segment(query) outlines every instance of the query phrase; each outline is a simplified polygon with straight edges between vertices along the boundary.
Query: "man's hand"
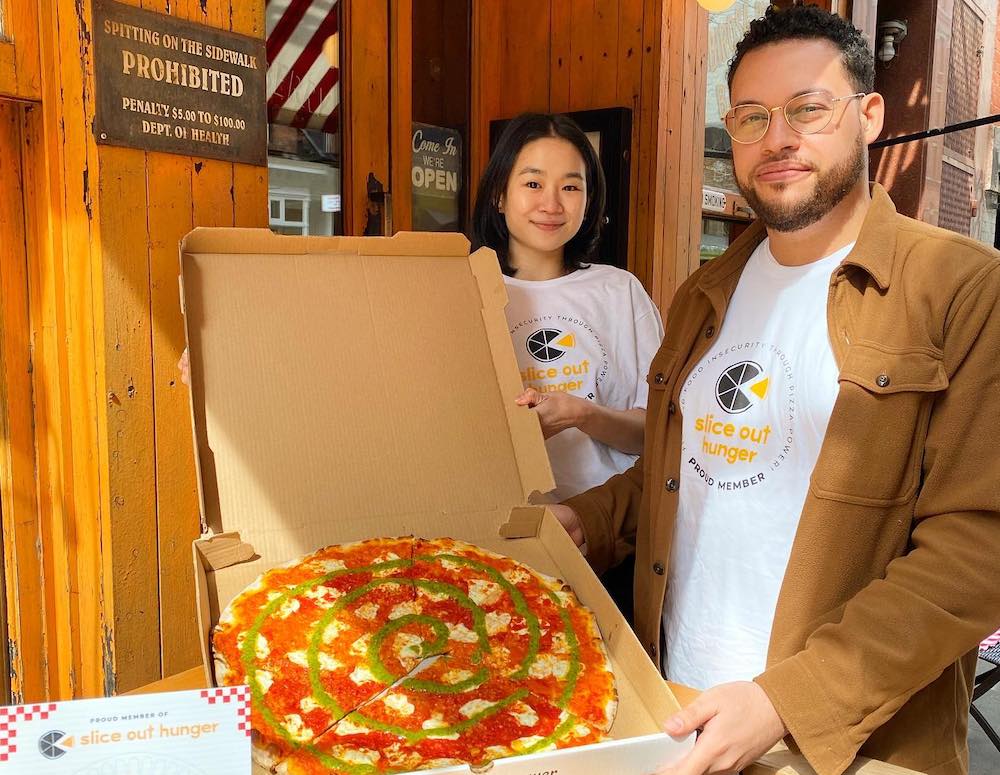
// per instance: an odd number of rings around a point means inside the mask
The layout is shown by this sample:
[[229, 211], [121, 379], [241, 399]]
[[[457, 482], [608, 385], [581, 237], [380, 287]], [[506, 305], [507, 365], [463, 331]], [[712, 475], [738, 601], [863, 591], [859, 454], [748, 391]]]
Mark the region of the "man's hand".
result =
[[787, 734], [787, 730], [763, 689], [754, 682], [735, 682], [720, 685], [705, 692], [665, 723], [665, 731], [673, 737], [683, 737], [698, 729], [702, 730], [691, 752], [676, 765], [658, 771], [657, 775], [708, 775], [737, 772], [763, 755]]
[[582, 525], [578, 515], [571, 507], [560, 504], [555, 504], [547, 506], [552, 512], [577, 546], [582, 547], [585, 541], [585, 537]]
[[527, 406], [536, 410], [542, 427], [543, 437], [547, 439], [568, 428], [579, 427], [591, 406], [591, 402], [564, 392], [541, 393], [532, 388], [524, 390], [514, 401], [518, 406]]

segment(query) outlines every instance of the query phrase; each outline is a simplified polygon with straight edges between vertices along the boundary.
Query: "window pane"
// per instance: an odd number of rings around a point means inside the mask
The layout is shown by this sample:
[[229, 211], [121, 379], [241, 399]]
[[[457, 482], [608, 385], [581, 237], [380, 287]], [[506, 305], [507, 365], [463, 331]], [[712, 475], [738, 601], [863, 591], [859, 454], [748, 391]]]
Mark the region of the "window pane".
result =
[[473, 3], [456, 0], [412, 0], [412, 138], [414, 142], [412, 158], [411, 202], [412, 228], [419, 231], [459, 231], [468, 225], [469, 168], [467, 151], [469, 135], [472, 60], [470, 30]]
[[278, 200], [270, 200], [270, 219], [281, 219], [281, 202]]
[[285, 202], [285, 209], [284, 220], [288, 222], [303, 222], [303, 202], [296, 200], [289, 200]]
[[[733, 55], [736, 44], [743, 36], [752, 20], [763, 15], [772, 0], [736, 0], [728, 10], [708, 14], [708, 50], [707, 54], [705, 152], [703, 171], [703, 185], [714, 190], [729, 192], [731, 198], [738, 190], [732, 160], [732, 143], [725, 129], [722, 118], [730, 105], [727, 79], [729, 62]], [[703, 234], [701, 248], [702, 261], [720, 254], [729, 243], [728, 232], [729, 226], [725, 221], [709, 218], [703, 221]], [[750, 214], [743, 207], [733, 214], [742, 221]]]
[[[285, 199], [284, 223], [296, 221], [308, 224], [307, 229], [296, 232], [326, 235], [343, 233], [341, 207], [340, 48], [341, 4], [335, 0], [268, 0], [266, 7], [267, 54], [268, 62], [267, 85], [269, 130], [268, 147], [269, 188], [273, 198], [283, 198], [274, 192], [279, 190], [303, 192], [304, 200]], [[278, 218], [272, 207], [271, 219]]]

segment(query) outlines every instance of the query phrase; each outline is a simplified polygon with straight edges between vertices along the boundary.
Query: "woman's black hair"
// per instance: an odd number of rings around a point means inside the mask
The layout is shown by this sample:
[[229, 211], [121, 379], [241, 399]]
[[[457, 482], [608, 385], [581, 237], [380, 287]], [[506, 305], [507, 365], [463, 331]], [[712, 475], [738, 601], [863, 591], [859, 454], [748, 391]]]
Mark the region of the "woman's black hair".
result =
[[511, 120], [502, 133], [481, 178], [477, 193], [472, 222], [475, 247], [490, 247], [497, 253], [502, 271], [512, 277], [516, 271], [509, 263], [509, 235], [504, 215], [499, 210], [500, 201], [506, 190], [517, 156], [528, 143], [547, 137], [566, 139], [579, 151], [585, 163], [587, 199], [585, 214], [579, 230], [564, 246], [563, 265], [566, 270], [580, 269], [595, 258], [604, 219], [605, 201], [605, 180], [596, 152], [580, 127], [568, 117], [556, 114], [524, 113]]

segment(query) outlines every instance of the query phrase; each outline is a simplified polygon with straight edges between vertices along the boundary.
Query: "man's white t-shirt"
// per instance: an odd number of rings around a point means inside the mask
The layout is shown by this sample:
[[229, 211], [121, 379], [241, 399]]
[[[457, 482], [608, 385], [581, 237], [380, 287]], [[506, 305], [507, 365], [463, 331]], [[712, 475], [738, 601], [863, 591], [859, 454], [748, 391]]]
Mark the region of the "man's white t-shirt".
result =
[[[650, 363], [661, 342], [663, 330], [659, 312], [637, 279], [630, 273], [611, 266], [595, 264], [554, 280], [528, 281], [505, 277], [509, 301], [506, 314], [524, 386], [541, 392], [563, 391], [614, 409], [646, 408], [648, 393], [646, 377]], [[573, 427], [547, 439], [546, 446], [557, 487], [547, 499], [562, 500], [597, 485], [632, 466], [636, 458], [596, 441]]]
[[777, 263], [766, 239], [752, 254], [742, 274], [714, 345], [686, 377], [678, 401], [683, 423], [679, 505], [674, 532], [663, 621], [666, 644], [663, 667], [668, 679], [703, 690], [727, 681], [750, 680], [764, 670], [776, 602], [807, 491], [838, 391], [838, 371], [829, 341], [826, 311], [830, 276], [854, 244], [806, 266], [790, 267]]

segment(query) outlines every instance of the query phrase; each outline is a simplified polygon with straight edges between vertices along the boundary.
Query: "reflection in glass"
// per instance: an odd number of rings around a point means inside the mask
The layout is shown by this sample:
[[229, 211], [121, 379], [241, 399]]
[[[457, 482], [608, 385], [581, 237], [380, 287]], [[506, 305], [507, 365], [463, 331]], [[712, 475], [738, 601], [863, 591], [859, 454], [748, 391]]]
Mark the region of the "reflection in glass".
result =
[[269, 0], [266, 6], [267, 87], [269, 132], [268, 147], [270, 222], [272, 229], [281, 233], [330, 235], [343, 233], [341, 206], [340, 49], [341, 6], [336, 0]]
[[737, 188], [731, 161], [731, 141], [724, 128], [723, 117], [730, 106], [727, 78], [729, 62], [735, 51], [736, 45], [743, 36], [752, 20], [763, 15], [771, 3], [770, 0], [737, 0], [728, 11], [709, 14], [706, 90], [706, 124], [705, 185], [731, 191]]

